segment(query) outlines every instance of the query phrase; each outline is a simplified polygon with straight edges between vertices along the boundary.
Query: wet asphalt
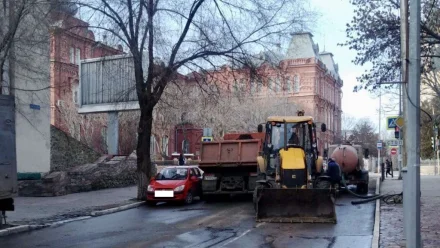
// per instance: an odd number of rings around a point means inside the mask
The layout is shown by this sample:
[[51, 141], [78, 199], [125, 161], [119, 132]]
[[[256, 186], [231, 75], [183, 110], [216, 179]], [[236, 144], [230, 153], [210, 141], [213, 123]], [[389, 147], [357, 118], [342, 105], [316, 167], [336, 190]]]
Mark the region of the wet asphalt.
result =
[[235, 247], [239, 248], [256, 247], [262, 248], [287, 247], [299, 248], [304, 247], [328, 248], [333, 247], [337, 248], [354, 247], [358, 248], [371, 247], [374, 222], [374, 202], [358, 205], [351, 205], [352, 196], [343, 193], [336, 202], [338, 224], [290, 224], [260, 223], [256, 222], [251, 197], [226, 199], [212, 203], [198, 202], [189, 206], [180, 206], [169, 204], [162, 204], [155, 207], [142, 206], [138, 208], [117, 213], [70, 223], [57, 227], [51, 227], [30, 232], [0, 238], [0, 247], [10, 248], [41, 247], [94, 247], [124, 247], [179, 248], [183, 247], [206, 248]]

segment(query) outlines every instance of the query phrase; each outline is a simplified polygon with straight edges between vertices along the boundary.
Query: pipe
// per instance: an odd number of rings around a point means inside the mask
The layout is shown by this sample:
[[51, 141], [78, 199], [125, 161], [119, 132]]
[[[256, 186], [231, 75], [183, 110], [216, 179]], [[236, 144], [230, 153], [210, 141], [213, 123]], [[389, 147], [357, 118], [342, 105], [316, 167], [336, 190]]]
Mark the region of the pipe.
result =
[[362, 199], [370, 199], [374, 197], [377, 197], [378, 195], [365, 196], [357, 194], [354, 192], [348, 189], [348, 188], [345, 181], [344, 175], [342, 173], [342, 177], [341, 182], [342, 184], [349, 193], [354, 196]]

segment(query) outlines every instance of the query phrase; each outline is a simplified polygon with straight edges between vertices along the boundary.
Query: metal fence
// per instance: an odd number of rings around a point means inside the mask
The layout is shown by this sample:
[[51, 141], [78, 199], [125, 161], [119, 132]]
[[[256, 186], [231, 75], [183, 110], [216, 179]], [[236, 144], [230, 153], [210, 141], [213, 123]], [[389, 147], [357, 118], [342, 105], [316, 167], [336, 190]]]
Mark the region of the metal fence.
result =
[[438, 165], [439, 160], [435, 159], [427, 159], [425, 160], [421, 160], [421, 166], [431, 166]]

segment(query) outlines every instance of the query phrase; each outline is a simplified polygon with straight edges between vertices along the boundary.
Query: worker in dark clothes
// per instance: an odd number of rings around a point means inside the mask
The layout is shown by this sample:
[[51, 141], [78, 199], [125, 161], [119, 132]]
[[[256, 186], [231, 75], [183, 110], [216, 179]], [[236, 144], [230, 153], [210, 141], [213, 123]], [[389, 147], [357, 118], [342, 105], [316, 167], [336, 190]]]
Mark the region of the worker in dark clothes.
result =
[[334, 158], [329, 158], [327, 167], [328, 167], [327, 171], [327, 175], [329, 176], [332, 183], [332, 184], [339, 183], [341, 180], [341, 172], [340, 167], [336, 161], [335, 162]]
[[185, 165], [185, 158], [182, 152], [179, 157], [179, 165]]
[[387, 159], [386, 160], [386, 177], [389, 175], [393, 177], [392, 168], [392, 162]]

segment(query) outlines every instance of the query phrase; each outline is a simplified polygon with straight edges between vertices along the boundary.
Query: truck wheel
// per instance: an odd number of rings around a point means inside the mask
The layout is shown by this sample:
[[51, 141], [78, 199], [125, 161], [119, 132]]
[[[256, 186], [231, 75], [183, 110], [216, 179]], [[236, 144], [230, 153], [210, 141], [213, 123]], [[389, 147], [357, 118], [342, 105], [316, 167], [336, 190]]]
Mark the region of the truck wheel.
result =
[[367, 194], [368, 192], [368, 184], [366, 183], [359, 183], [358, 185], [357, 183], [357, 187], [356, 191], [360, 194]]
[[318, 182], [316, 184], [316, 188], [319, 189], [330, 189], [331, 187], [331, 182], [326, 180], [318, 180]]

